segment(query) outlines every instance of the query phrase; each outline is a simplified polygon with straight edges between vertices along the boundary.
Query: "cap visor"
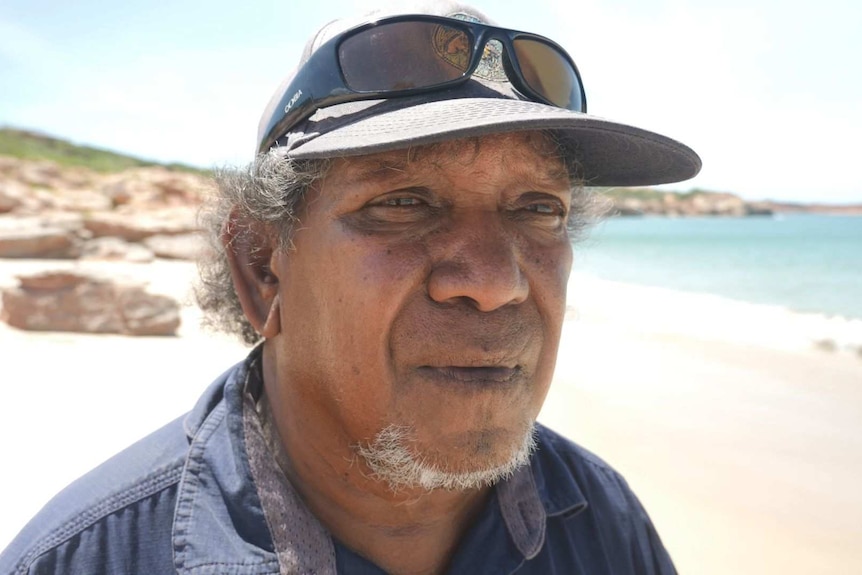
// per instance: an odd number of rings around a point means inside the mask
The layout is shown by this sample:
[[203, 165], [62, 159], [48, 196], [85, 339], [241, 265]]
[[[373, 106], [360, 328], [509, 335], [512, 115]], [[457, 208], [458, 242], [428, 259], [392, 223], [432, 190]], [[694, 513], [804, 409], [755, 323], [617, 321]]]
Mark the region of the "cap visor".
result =
[[592, 116], [534, 102], [504, 98], [451, 98], [432, 101], [426, 96], [418, 97], [360, 102], [335, 106], [318, 111], [301, 131], [295, 132], [286, 150], [289, 158], [308, 159], [363, 155], [400, 149], [454, 139], [525, 130], [554, 130], [573, 144], [577, 161], [582, 165], [586, 186], [636, 186], [678, 182], [695, 176], [701, 168], [701, 160], [694, 151], [680, 142], [653, 132]]

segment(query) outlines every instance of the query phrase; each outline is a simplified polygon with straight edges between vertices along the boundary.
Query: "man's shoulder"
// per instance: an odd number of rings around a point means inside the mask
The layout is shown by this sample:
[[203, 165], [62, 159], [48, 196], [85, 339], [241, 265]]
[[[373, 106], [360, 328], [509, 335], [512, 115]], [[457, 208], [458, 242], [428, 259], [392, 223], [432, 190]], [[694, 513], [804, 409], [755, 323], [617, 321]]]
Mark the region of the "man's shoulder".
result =
[[62, 490], [28, 523], [0, 557], [0, 573], [28, 573], [33, 563], [45, 554], [67, 545], [71, 548], [84, 548], [79, 539], [110, 528], [115, 537], [123, 537], [124, 524], [134, 517], [134, 521], [140, 522], [142, 514], [149, 515], [145, 521], [156, 524], [171, 519], [173, 513], [172, 490], [180, 480], [189, 443], [183, 427], [183, 419], [178, 419], [161, 428], [103, 463]]
[[[42, 508], [0, 555], [0, 573], [59, 572], [78, 572], [70, 566], [88, 565], [89, 559], [100, 562], [99, 566], [89, 565], [89, 573], [109, 573], [112, 554], [117, 561], [124, 562], [134, 551], [134, 547], [143, 545], [149, 540], [149, 549], [170, 547], [171, 530], [179, 485], [185, 468], [192, 437], [206, 417], [220, 401], [222, 388], [229, 371], [210, 386], [191, 411], [136, 442], [67, 486]], [[169, 550], [165, 556], [150, 559], [171, 561]], [[118, 550], [128, 546], [126, 557], [122, 557]]]
[[[558, 555], [565, 556], [565, 561], [581, 561], [593, 567], [585, 572], [635, 573], [675, 573], [673, 565], [645, 509], [622, 475], [603, 459], [585, 448], [542, 426], [538, 426], [538, 447], [532, 467], [537, 486], [549, 517], [548, 537]], [[577, 540], [577, 553], [570, 557], [566, 555], [567, 543]]]
[[559, 501], [566, 498], [571, 501], [581, 500], [586, 504], [587, 514], [597, 517], [602, 522], [617, 528], [622, 524], [637, 523], [649, 523], [649, 519], [642, 505], [622, 474], [596, 454], [565, 437], [543, 426], [538, 426], [539, 444], [534, 472], [547, 501]]
[[605, 485], [614, 485], [621, 488], [629, 489], [625, 480], [621, 474], [603, 459], [591, 451], [560, 434], [544, 426], [537, 424], [538, 445], [537, 460], [542, 469], [558, 475], [562, 472], [570, 474], [570, 480], [579, 484], [600, 481]]

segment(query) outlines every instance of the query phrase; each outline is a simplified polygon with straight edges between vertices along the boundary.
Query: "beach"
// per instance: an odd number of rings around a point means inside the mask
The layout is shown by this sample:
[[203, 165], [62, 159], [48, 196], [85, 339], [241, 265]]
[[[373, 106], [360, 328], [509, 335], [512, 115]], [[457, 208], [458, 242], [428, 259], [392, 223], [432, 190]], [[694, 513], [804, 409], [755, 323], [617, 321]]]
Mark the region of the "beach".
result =
[[[623, 473], [649, 511], [681, 573], [855, 574], [862, 558], [862, 501], [857, 485], [862, 473], [862, 359], [851, 345], [824, 348], [816, 343], [824, 332], [855, 342], [857, 324], [700, 295], [585, 279], [579, 287], [576, 277], [571, 287], [575, 302], [582, 296], [582, 311], [566, 325], [555, 382], [541, 419], [597, 453]], [[812, 328], [808, 342], [802, 334]]]
[[[578, 272], [570, 283], [569, 306], [554, 383], [539, 420], [603, 457], [626, 477], [651, 515], [680, 573], [839, 574], [857, 572], [862, 556], [862, 496], [856, 486], [862, 473], [862, 344], [859, 321], [790, 312], [779, 307], [750, 304], [717, 297], [611, 282]], [[200, 312], [187, 304], [179, 337], [150, 338], [23, 332], [0, 323], [0, 355], [5, 361], [3, 400], [0, 404], [0, 455], [6, 466], [0, 496], [0, 548], [4, 548], [22, 525], [59, 489], [120, 449], [188, 410], [211, 380], [247, 353], [247, 348], [228, 337], [199, 329]], [[151, 289], [190, 302], [189, 287], [196, 273], [193, 264], [159, 260], [149, 264], [88, 263], [117, 273], [151, 280]], [[15, 285], [14, 274], [74, 264], [28, 260], [0, 260], [0, 288]]]

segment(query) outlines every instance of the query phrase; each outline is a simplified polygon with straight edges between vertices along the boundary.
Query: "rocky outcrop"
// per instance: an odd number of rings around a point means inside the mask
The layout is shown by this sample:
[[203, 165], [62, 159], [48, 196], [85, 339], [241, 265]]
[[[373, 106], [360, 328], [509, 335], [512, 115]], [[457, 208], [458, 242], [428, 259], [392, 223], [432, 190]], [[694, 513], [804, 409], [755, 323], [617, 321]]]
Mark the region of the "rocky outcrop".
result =
[[159, 209], [167, 207], [195, 205], [200, 201], [201, 195], [208, 184], [201, 176], [189, 173], [178, 172], [159, 167], [137, 168], [107, 176], [100, 184], [100, 192], [111, 201], [114, 206], [141, 209]]
[[762, 203], [749, 203], [735, 195], [727, 193], [699, 192], [683, 194], [639, 190], [634, 192], [630, 196], [623, 192], [609, 195], [615, 207], [610, 213], [625, 216], [648, 215], [677, 216], [726, 216], [737, 217], [753, 215], [772, 215], [770, 208]]
[[80, 253], [80, 243], [75, 234], [62, 228], [50, 227], [42, 227], [35, 229], [0, 229], [0, 258], [76, 258]]
[[[162, 167], [136, 168], [113, 174], [103, 174], [84, 168], [61, 167], [51, 162], [22, 160], [0, 156], [0, 258], [74, 259], [131, 262], [145, 264], [157, 258], [196, 259], [204, 245], [196, 220], [197, 207], [211, 182], [203, 175], [175, 171]], [[79, 271], [53, 271], [19, 278], [21, 285], [3, 291], [0, 317], [12, 326], [25, 330], [123, 334], [130, 335], [174, 335], [180, 323], [179, 304], [168, 297], [147, 292], [142, 284]]]
[[83, 226], [95, 237], [118, 237], [128, 241], [136, 242], [152, 236], [187, 234], [194, 232], [198, 229], [196, 218], [196, 209], [185, 207], [178, 208], [136, 212], [105, 212], [93, 214], [84, 219]]
[[727, 216], [732, 217], [755, 216], [770, 216], [781, 213], [804, 213], [862, 215], [862, 204], [852, 205], [804, 204], [784, 203], [769, 201], [746, 201], [732, 193], [695, 190], [685, 193], [665, 192], [648, 188], [619, 188], [600, 192], [612, 202], [611, 215], [624, 216], [635, 216], [652, 215], [676, 217], [695, 216]]
[[147, 238], [142, 243], [158, 257], [168, 259], [190, 260], [195, 261], [202, 255], [207, 247], [205, 240], [202, 234], [198, 233], [185, 233], [187, 234], [169, 235], [158, 235]]
[[0, 216], [0, 258], [57, 258], [64, 259], [78, 257], [83, 239], [77, 234], [82, 224], [79, 218], [56, 215], [48, 218], [26, 217], [17, 217], [8, 214]]
[[19, 276], [20, 286], [4, 290], [2, 297], [2, 318], [11, 326], [26, 330], [95, 333], [111, 333], [127, 335], [175, 335], [180, 324], [179, 303], [166, 296], [147, 292], [141, 283], [98, 275], [91, 272], [75, 271], [50, 271], [27, 276]]
[[[0, 155], [0, 258], [86, 258], [145, 262], [157, 257], [193, 259], [200, 250], [197, 240], [189, 239], [199, 231], [195, 215], [203, 195], [211, 184], [208, 178], [198, 174], [174, 171], [163, 167], [135, 168], [112, 174], [103, 174], [84, 168], [61, 167], [51, 162], [21, 160]], [[141, 242], [156, 237], [152, 248]], [[178, 236], [183, 239], [167, 240], [168, 236]]]
[[759, 202], [773, 213], [796, 214], [813, 214], [840, 215], [862, 215], [862, 204], [805, 204], [782, 202], [764, 201], [766, 202]]
[[155, 254], [148, 248], [140, 244], [126, 241], [121, 238], [113, 237], [99, 237], [86, 242], [82, 249], [80, 259], [93, 260], [118, 261], [145, 263], [155, 260]]
[[10, 212], [20, 208], [25, 204], [29, 188], [25, 185], [19, 182], [12, 180], [0, 181], [0, 214]]

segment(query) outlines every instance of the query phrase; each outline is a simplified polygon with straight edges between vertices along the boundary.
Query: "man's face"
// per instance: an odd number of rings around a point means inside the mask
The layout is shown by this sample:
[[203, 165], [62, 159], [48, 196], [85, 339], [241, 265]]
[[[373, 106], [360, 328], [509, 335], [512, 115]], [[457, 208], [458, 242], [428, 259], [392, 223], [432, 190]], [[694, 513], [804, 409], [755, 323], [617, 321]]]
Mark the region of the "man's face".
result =
[[565, 292], [572, 256], [565, 223], [570, 206], [570, 185], [562, 163], [553, 156], [543, 136], [534, 132], [446, 143], [431, 148], [338, 160], [309, 197], [294, 239], [295, 248], [274, 258], [281, 309], [281, 334], [266, 345], [274, 345], [282, 400], [293, 402], [297, 428], [323, 430], [342, 445], [367, 445], [385, 428], [407, 429], [411, 456], [445, 472], [468, 473], [505, 464], [522, 445], [540, 409], [552, 377], [565, 306]]

